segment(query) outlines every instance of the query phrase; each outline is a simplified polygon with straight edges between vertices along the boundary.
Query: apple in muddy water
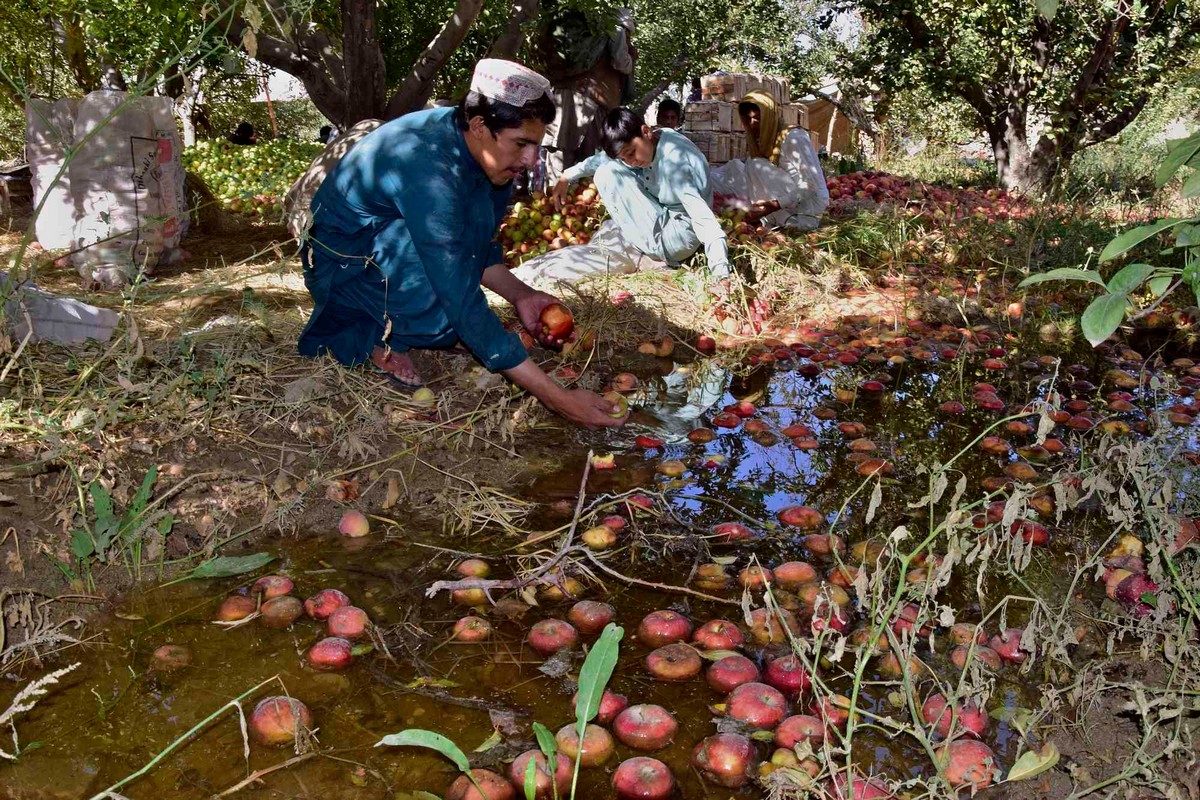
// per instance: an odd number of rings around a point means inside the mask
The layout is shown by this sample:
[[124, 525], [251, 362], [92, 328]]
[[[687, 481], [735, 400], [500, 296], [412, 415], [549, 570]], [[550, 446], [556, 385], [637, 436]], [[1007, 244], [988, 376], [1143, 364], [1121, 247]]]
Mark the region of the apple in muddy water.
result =
[[673, 738], [678, 728], [678, 724], [673, 716], [663, 707], [651, 704], [642, 704], [628, 707], [617, 715], [613, 723], [613, 732], [618, 740], [626, 746], [639, 751], [653, 751], [667, 746]]
[[825, 726], [821, 719], [814, 716], [801, 714], [788, 717], [781, 722], [775, 731], [774, 742], [779, 747], [791, 749], [801, 742], [807, 741], [815, 747], [825, 739]]
[[656, 468], [656, 472], [670, 478], [675, 479], [682, 477], [686, 472], [686, 466], [683, 461], [671, 459], [660, 463]]
[[483, 618], [473, 615], [469, 615], [460, 619], [455, 623], [452, 635], [454, 640], [466, 643], [476, 643], [486, 641], [492, 635], [492, 626], [490, 622]]
[[803, 585], [814, 582], [818, 577], [815, 568], [805, 562], [795, 561], [789, 561], [781, 564], [774, 568], [772, 572], [777, 585], [788, 591], [794, 591]]
[[760, 608], [752, 611], [750, 617], [751, 624], [750, 629], [751, 639], [760, 644], [781, 643], [787, 641], [789, 631], [792, 636], [800, 636], [800, 627], [798, 621], [793, 613], [786, 609], [780, 609], [776, 613], [766, 608]]
[[771, 571], [767, 568], [757, 565], [752, 565], [742, 569], [739, 573], [739, 582], [744, 588], [755, 589], [762, 588], [770, 584], [772, 577]]
[[[609, 724], [629, 705], [626, 697], [605, 689], [602, 694], [598, 709], [594, 719], [598, 724]], [[574, 712], [577, 708], [578, 698], [577, 691], [572, 698], [572, 708]]]
[[461, 562], [455, 567], [455, 571], [460, 575], [466, 578], [473, 578], [486, 579], [490, 574], [490, 565], [481, 559], [475, 558], [468, 558]]
[[704, 739], [694, 747], [691, 759], [692, 765], [706, 781], [725, 788], [736, 789], [746, 785], [751, 779], [755, 763], [755, 748], [749, 739], [743, 735], [730, 733], [720, 733]]
[[1115, 591], [1116, 600], [1141, 619], [1153, 610], [1154, 605], [1145, 601], [1146, 596], [1153, 597], [1157, 603], [1159, 586], [1142, 573], [1135, 573], [1128, 576], [1118, 584]]
[[239, 621], [248, 617], [257, 611], [257, 605], [254, 599], [243, 595], [232, 595], [224, 599], [219, 607], [214, 618], [216, 621], [227, 622]]
[[615, 771], [612, 781], [613, 790], [619, 800], [666, 800], [675, 792], [675, 780], [669, 768], [662, 762], [656, 759], [647, 757], [635, 757], [622, 762]]
[[949, 628], [947, 636], [951, 643], [957, 645], [969, 645], [973, 640], [978, 645], [986, 645], [989, 637], [984, 629], [979, 625], [968, 623], [956, 623]]
[[617, 533], [607, 526], [601, 525], [586, 529], [581, 535], [581, 539], [588, 548], [595, 551], [599, 551], [608, 549], [614, 546], [617, 541]]
[[631, 373], [623, 372], [613, 376], [610, 382], [612, 390], [616, 392], [630, 392], [636, 390], [639, 384], [638, 378]]
[[988, 718], [987, 714], [972, 702], [959, 703], [955, 710], [949, 708], [946, 697], [940, 693], [935, 693], [926, 700], [921, 709], [923, 717], [939, 736], [945, 738], [950, 735], [952, 724], [956, 731], [978, 738], [986, 731]]
[[1024, 631], [1018, 628], [1010, 628], [993, 636], [989, 641], [989, 647], [999, 655], [1005, 661], [1018, 664], [1022, 663], [1028, 658], [1028, 653], [1021, 648], [1020, 642]]
[[785, 525], [797, 527], [803, 530], [816, 530], [825, 524], [825, 517], [811, 507], [797, 505], [787, 507], [778, 512], [778, 519]]
[[349, 597], [338, 589], [323, 589], [305, 601], [304, 606], [306, 612], [310, 617], [319, 621], [325, 621], [337, 609], [351, 604]]
[[548, 657], [562, 650], [574, 647], [578, 641], [578, 633], [574, 627], [565, 621], [551, 618], [541, 621], [533, 625], [527, 636], [527, 641], [532, 649], [543, 657]]
[[577, 726], [574, 722], [559, 729], [555, 737], [560, 752], [573, 762], [578, 754], [581, 767], [593, 767], [603, 765], [613, 754], [615, 746], [612, 736], [607, 730], [595, 724], [589, 724], [585, 726], [582, 748], [580, 748]]
[[742, 424], [742, 417], [730, 412], [722, 412], [713, 416], [711, 423], [714, 427], [729, 429], [734, 429], [738, 427]]
[[251, 586], [251, 595], [261, 595], [263, 600], [269, 600], [289, 594], [294, 587], [293, 582], [287, 577], [280, 575], [268, 575], [260, 578]]
[[585, 635], [592, 635], [600, 633], [615, 617], [617, 611], [611, 604], [596, 601], [583, 600], [574, 604], [567, 614], [567, 619], [577, 630]]
[[959, 669], [965, 669], [969, 659], [978, 664], [993, 671], [999, 671], [1002, 666], [1002, 659], [994, 650], [986, 646], [975, 646], [973, 650], [970, 645], [962, 645], [953, 649], [950, 654], [951, 662]]
[[726, 544], [747, 539], [753, 538], [753, 533], [744, 525], [734, 522], [724, 522], [713, 526], [712, 531], [718, 538], [717, 543]]
[[516, 793], [511, 783], [501, 775], [485, 769], [472, 769], [470, 775], [480, 787], [476, 788], [467, 775], [460, 775], [451, 785], [446, 794], [446, 800], [516, 800]]
[[704, 650], [731, 650], [740, 646], [744, 641], [744, 636], [736, 623], [716, 618], [705, 623], [692, 634], [692, 642]]
[[552, 339], [565, 339], [574, 331], [574, 320], [572, 314], [563, 304], [554, 303], [545, 307], [540, 314], [539, 320], [542, 326], [542, 331], [544, 335]]
[[157, 648], [151, 656], [151, 665], [154, 670], [167, 672], [183, 668], [189, 665], [192, 657], [190, 649], [185, 646], [170, 644], [166, 644]]
[[712, 663], [706, 673], [706, 681], [711, 688], [723, 694], [731, 692], [741, 685], [759, 681], [760, 675], [758, 668], [751, 660], [739, 654], [725, 656]]
[[764, 683], [752, 682], [739, 686], [730, 693], [727, 703], [727, 713], [730, 718], [756, 729], [771, 729], [778, 725], [787, 715], [787, 700], [779, 690]]
[[716, 436], [714, 432], [707, 428], [697, 428], [687, 434], [688, 439], [694, 443], [701, 444], [708, 443], [714, 440]]
[[565, 797], [570, 787], [573, 771], [573, 763], [561, 754], [556, 754], [554, 776], [550, 774], [546, 757], [543, 753], [534, 748], [523, 753], [512, 762], [510, 769], [510, 779], [515, 785], [524, 786], [527, 765], [532, 761], [536, 763], [535, 774], [535, 800], [549, 800], [553, 797]]
[[829, 784], [825, 795], [832, 800], [894, 800], [894, 796], [878, 778], [865, 779], [856, 777], [850, 779], [845, 772], [838, 774]]
[[346, 510], [339, 523], [338, 529], [341, 534], [353, 538], [358, 538], [363, 537], [369, 534], [370, 527], [368, 519], [362, 512], [355, 510]]
[[307, 662], [314, 669], [320, 671], [337, 671], [347, 668], [353, 660], [352, 650], [353, 646], [349, 640], [338, 637], [328, 637], [319, 641], [310, 648], [306, 655]]
[[828, 696], [814, 704], [813, 711], [814, 715], [823, 720], [827, 727], [841, 729], [845, 727], [849, 719], [850, 699], [844, 695], [836, 694]]
[[304, 703], [296, 699], [283, 696], [271, 696], [263, 699], [256, 705], [251, 714], [249, 726], [252, 737], [261, 744], [269, 746], [291, 744], [301, 730], [311, 729], [313, 722], [312, 714]]
[[728, 587], [730, 580], [729, 576], [722, 565], [717, 563], [705, 563], [697, 567], [693, 583], [699, 588], [706, 591], [721, 591]]
[[[659, 449], [663, 447], [665, 442], [661, 439], [645, 435], [638, 435], [635, 440], [635, 446], [641, 449], [649, 450], [654, 449]], [[624, 397], [618, 394], [616, 396], [624, 400]]]
[[799, 658], [794, 655], [786, 655], [770, 660], [767, 664], [764, 673], [764, 681], [784, 694], [789, 697], [795, 697], [808, 690], [812, 684], [809, 673]]
[[677, 612], [669, 610], [661, 610], [652, 612], [644, 617], [637, 630], [637, 639], [649, 647], [661, 647], [668, 644], [686, 641], [692, 633], [692, 625], [687, 619]]
[[984, 743], [971, 739], [958, 739], [945, 745], [937, 751], [939, 766], [943, 771], [946, 779], [952, 787], [970, 787], [973, 791], [989, 787], [998, 776], [997, 760], [993, 751]]
[[367, 629], [370, 621], [366, 612], [357, 607], [350, 605], [336, 609], [327, 620], [328, 630], [331, 636], [353, 640], [361, 638], [366, 635]]
[[[618, 419], [626, 416], [629, 412], [629, 406], [628, 399], [617, 391], [609, 391], [603, 395], [603, 399], [612, 405], [613, 409], [608, 412], [611, 417]], [[640, 447], [640, 440], [644, 437], [638, 437]]]
[[678, 642], [657, 648], [646, 657], [645, 664], [647, 671], [658, 680], [666, 682], [682, 682], [690, 680], [698, 675], [702, 668], [702, 661], [696, 649], [686, 643]]
[[268, 628], [279, 629], [284, 629], [290, 626], [304, 614], [303, 606], [297, 598], [285, 595], [270, 599], [263, 603], [260, 610], [262, 624]]

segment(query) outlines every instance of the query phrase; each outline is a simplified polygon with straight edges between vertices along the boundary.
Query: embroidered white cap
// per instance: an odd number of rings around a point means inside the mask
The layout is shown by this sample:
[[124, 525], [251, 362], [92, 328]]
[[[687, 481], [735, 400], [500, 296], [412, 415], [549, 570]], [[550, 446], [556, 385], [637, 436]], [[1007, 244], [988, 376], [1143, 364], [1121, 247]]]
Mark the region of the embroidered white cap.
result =
[[482, 59], [477, 64], [473, 74], [470, 89], [491, 99], [520, 107], [544, 95], [550, 96], [551, 85], [549, 80], [535, 71], [519, 63], [502, 59]]

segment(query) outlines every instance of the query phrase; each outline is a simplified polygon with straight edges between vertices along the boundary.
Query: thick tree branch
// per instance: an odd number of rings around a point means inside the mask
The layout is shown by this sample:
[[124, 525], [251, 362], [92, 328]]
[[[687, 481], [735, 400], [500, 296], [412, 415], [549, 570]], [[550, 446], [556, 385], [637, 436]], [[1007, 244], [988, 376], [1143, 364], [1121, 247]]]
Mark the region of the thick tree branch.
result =
[[693, 51], [686, 48], [681, 49], [676, 55], [669, 66], [667, 76], [642, 95], [633, 106], [634, 110], [644, 114], [650, 104], [683, 75], [687, 72], [694, 63], [701, 62], [715, 54], [719, 48], [719, 42], [713, 41], [700, 51]]
[[458, 0], [451, 17], [426, 48], [387, 105], [386, 118], [391, 119], [419, 108], [429, 99], [436, 75], [457, 49], [482, 10], [484, 0]]
[[489, 57], [494, 58], [511, 59], [515, 58], [525, 39], [525, 26], [537, 16], [539, 9], [539, 0], [513, 0], [512, 5], [511, 15], [504, 31], [493, 43], [488, 53]]
[[100, 80], [92, 70], [87, 57], [86, 41], [83, 30], [74, 14], [70, 18], [52, 17], [50, 21], [60, 50], [77, 83], [85, 93], [100, 88]]
[[1129, 105], [1115, 114], [1106, 121], [1093, 126], [1080, 142], [1081, 149], [1106, 141], [1119, 133], [1132, 122], [1145, 106], [1149, 99], [1149, 93], [1142, 93]]

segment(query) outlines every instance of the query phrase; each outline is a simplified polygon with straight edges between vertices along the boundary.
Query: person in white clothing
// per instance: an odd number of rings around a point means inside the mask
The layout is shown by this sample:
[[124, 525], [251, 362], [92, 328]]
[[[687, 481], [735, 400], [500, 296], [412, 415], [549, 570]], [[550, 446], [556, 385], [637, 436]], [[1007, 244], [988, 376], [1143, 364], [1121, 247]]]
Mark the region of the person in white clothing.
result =
[[779, 107], [771, 96], [765, 92], [753, 91], [739, 102], [738, 109], [747, 137], [747, 158], [732, 161], [712, 171], [715, 191], [736, 197], [748, 204], [747, 215], [748, 221], [761, 223], [769, 227], [805, 231], [815, 229], [829, 203], [829, 194], [822, 168], [808, 132], [802, 127], [783, 128]]

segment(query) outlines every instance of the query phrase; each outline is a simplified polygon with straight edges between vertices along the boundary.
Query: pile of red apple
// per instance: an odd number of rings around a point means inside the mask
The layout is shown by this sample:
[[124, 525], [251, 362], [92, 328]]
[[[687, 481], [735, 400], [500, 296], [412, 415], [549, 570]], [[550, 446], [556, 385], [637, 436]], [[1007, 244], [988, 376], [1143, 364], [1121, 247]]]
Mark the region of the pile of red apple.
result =
[[973, 188], [949, 189], [877, 171], [865, 171], [827, 178], [830, 200], [829, 212], [834, 215], [851, 213], [861, 207], [890, 206], [900, 208], [941, 220], [972, 218], [989, 221], [1024, 218], [1031, 213], [1032, 207], [1026, 200], [1009, 194], [1001, 189], [979, 189]]
[[582, 181], [572, 190], [567, 203], [561, 211], [555, 209], [553, 201], [542, 192], [534, 192], [529, 200], [516, 202], [500, 226], [498, 239], [505, 251], [505, 264], [514, 267], [533, 257], [571, 245], [588, 243], [605, 216], [604, 209], [595, 187], [587, 181]]

